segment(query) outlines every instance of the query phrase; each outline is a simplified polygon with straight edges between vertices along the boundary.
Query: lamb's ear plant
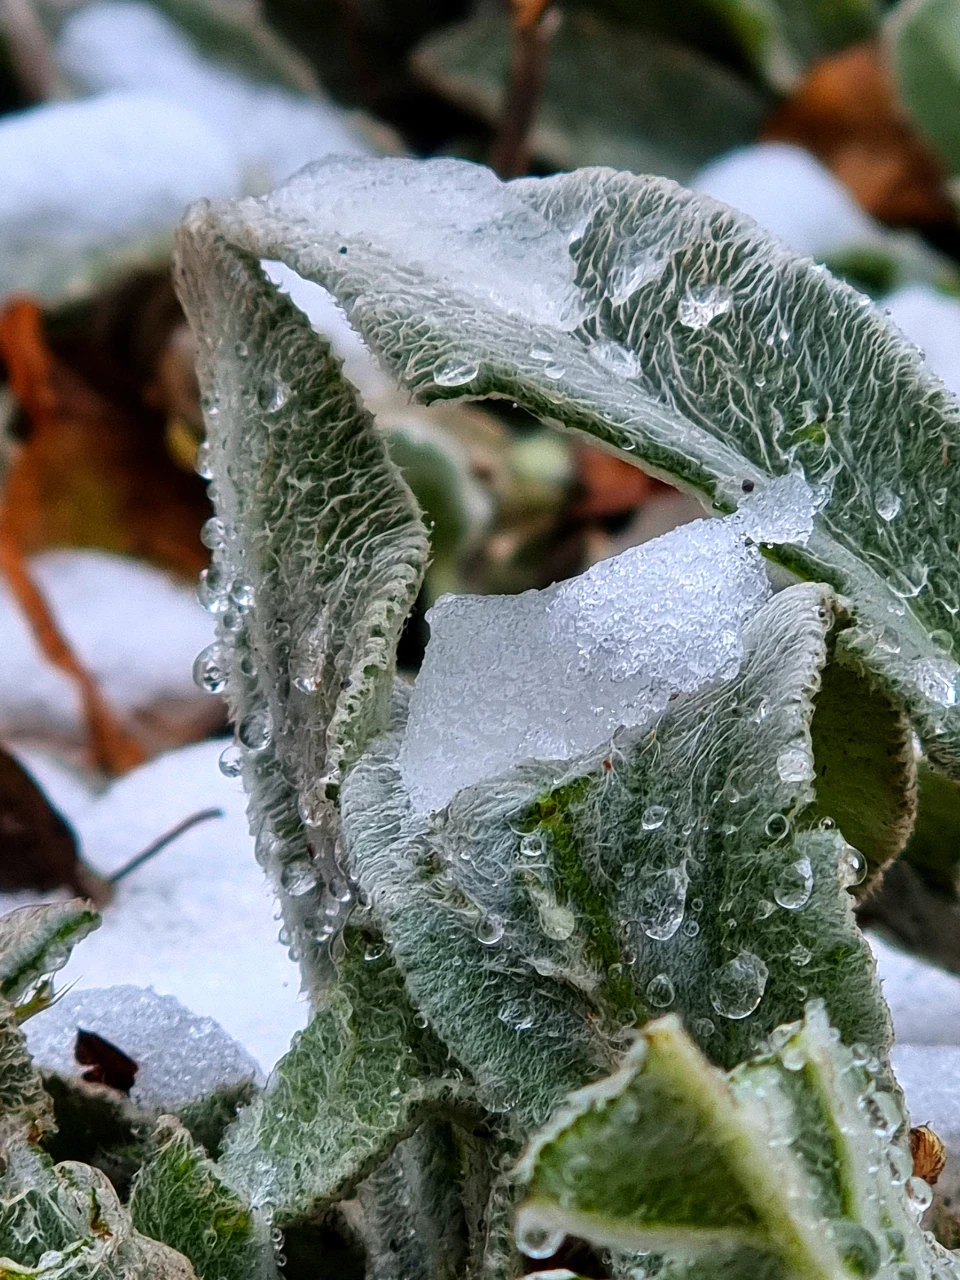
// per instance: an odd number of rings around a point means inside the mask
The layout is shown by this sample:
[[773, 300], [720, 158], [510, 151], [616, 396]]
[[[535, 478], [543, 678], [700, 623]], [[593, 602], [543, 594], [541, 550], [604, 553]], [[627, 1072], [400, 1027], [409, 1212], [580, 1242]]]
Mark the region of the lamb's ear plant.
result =
[[[627, 1161], [616, 1194], [630, 1227], [596, 1227], [574, 1194], [558, 1193], [554, 1226], [623, 1249], [657, 1248], [665, 1274], [696, 1276], [737, 1143], [741, 1170], [724, 1191], [738, 1228], [722, 1236], [725, 1276], [955, 1275], [952, 1258], [924, 1240], [907, 1203], [902, 1138], [892, 1165], [843, 1127], [855, 1102], [847, 1066], [860, 1054], [888, 1086], [889, 1023], [851, 897], [904, 849], [916, 817], [916, 739], [929, 769], [960, 779], [957, 640], [960, 520], [952, 462], [960, 441], [960, 407], [923, 368], [921, 357], [867, 300], [729, 209], [661, 180], [597, 169], [503, 185], [488, 171], [456, 162], [332, 161], [308, 168], [268, 197], [192, 209], [181, 228], [176, 279], [198, 342], [215, 506], [215, 559], [202, 587], [221, 632], [198, 666], [201, 682], [230, 698], [254, 828], [316, 1011], [267, 1089], [228, 1133], [220, 1165], [225, 1183], [280, 1228], [322, 1218], [345, 1202], [375, 1278], [519, 1274], [511, 1221], [521, 1188], [511, 1168], [522, 1147], [572, 1089], [634, 1090], [636, 1168]], [[427, 531], [374, 423], [307, 320], [266, 281], [260, 259], [278, 259], [331, 291], [387, 369], [418, 399], [505, 397], [562, 430], [579, 432], [698, 496], [720, 521], [683, 532], [593, 577], [522, 604], [442, 603], [414, 699], [394, 675], [397, 640], [428, 562]], [[677, 1204], [667, 1204], [646, 1178], [661, 1140], [641, 1116], [652, 1071], [663, 1056], [685, 1064], [675, 1086], [678, 1125], [699, 1135]], [[521, 1166], [533, 1180], [523, 1223], [553, 1202], [546, 1152], [591, 1170], [593, 1146], [575, 1151], [557, 1124]], [[797, 1072], [762, 1057], [814, 998], [821, 1001], [797, 1041]], [[767, 1075], [770, 1121], [786, 1149], [760, 1151], [757, 1114]], [[629, 1030], [668, 1010], [684, 1022], [654, 1023], [644, 1071]], [[644, 1275], [644, 1262], [609, 1255], [609, 1267]], [[606, 1202], [601, 1160], [591, 1203]], [[780, 574], [773, 594], [759, 551]], [[817, 1241], [816, 1221], [841, 1224]]]

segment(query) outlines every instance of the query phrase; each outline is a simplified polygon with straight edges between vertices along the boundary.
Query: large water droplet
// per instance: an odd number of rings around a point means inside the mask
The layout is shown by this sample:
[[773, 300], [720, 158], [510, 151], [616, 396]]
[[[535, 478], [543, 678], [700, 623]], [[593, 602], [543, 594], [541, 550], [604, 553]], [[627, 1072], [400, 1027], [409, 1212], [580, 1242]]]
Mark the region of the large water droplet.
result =
[[467, 384], [477, 378], [479, 371], [479, 367], [476, 363], [463, 361], [453, 358], [438, 362], [433, 369], [433, 380], [438, 386], [455, 387]]
[[679, 867], [669, 868], [646, 877], [640, 886], [636, 901], [636, 916], [644, 933], [653, 940], [664, 941], [674, 936], [683, 921], [687, 888], [689, 880], [685, 865], [681, 863]]
[[236, 610], [241, 614], [247, 613], [253, 608], [255, 601], [255, 590], [252, 583], [241, 577], [235, 579], [230, 589], [230, 600]]
[[643, 829], [648, 831], [658, 829], [662, 827], [669, 813], [669, 809], [665, 806], [658, 804], [654, 804], [647, 807], [644, 811], [641, 818], [641, 824]]
[[773, 813], [768, 819], [765, 825], [765, 832], [768, 837], [775, 840], [781, 839], [789, 833], [790, 829], [790, 823], [788, 818], [782, 813]]
[[291, 896], [296, 897], [302, 896], [314, 889], [318, 882], [317, 870], [308, 857], [296, 859], [286, 864], [282, 869], [280, 879], [283, 890]]
[[866, 876], [868, 867], [866, 859], [862, 853], [852, 845], [846, 844], [841, 854], [839, 862], [839, 872], [841, 885], [848, 888], [862, 883]]
[[237, 731], [237, 738], [241, 745], [250, 751], [257, 752], [264, 750], [269, 746], [272, 740], [272, 728], [269, 716], [266, 712], [258, 710], [250, 713], [240, 721]]
[[733, 295], [728, 288], [720, 286], [710, 286], [696, 289], [688, 288], [678, 305], [677, 316], [679, 323], [685, 327], [695, 330], [701, 329], [719, 317], [729, 312], [733, 304]]
[[558, 1251], [565, 1238], [565, 1233], [562, 1229], [544, 1226], [534, 1222], [525, 1222], [521, 1221], [517, 1233], [517, 1243], [521, 1252], [534, 1259], [550, 1257]]
[[477, 925], [475, 932], [477, 939], [485, 946], [493, 946], [500, 942], [504, 935], [504, 926], [502, 920], [497, 915], [489, 915], [482, 918]]
[[193, 663], [193, 679], [199, 688], [210, 694], [220, 694], [226, 689], [229, 677], [230, 661], [229, 651], [220, 642], [214, 642], [200, 652]]
[[223, 548], [226, 540], [225, 525], [219, 517], [213, 516], [205, 521], [201, 529], [200, 538], [204, 545], [215, 551]]
[[220, 771], [225, 777], [236, 777], [241, 774], [243, 761], [242, 754], [239, 748], [234, 744], [230, 744], [221, 752], [218, 763]]
[[710, 985], [710, 1000], [715, 1010], [724, 1017], [735, 1020], [749, 1016], [758, 1006], [763, 996], [768, 976], [768, 968], [760, 958], [748, 951], [741, 951], [736, 957], [713, 972]]
[[788, 910], [797, 910], [805, 906], [811, 896], [814, 880], [812, 866], [809, 858], [803, 857], [784, 868], [778, 878], [774, 893], [775, 900], [780, 906]]
[[521, 1001], [506, 1001], [498, 1010], [498, 1019], [511, 1029], [519, 1033], [532, 1029], [534, 1021], [530, 1006], [526, 1003]]
[[221, 570], [214, 564], [200, 573], [197, 589], [197, 597], [200, 603], [207, 611], [215, 614], [221, 613], [227, 608], [229, 603], [227, 585]]
[[197, 474], [203, 479], [208, 480], [213, 479], [213, 472], [211, 464], [212, 447], [208, 441], [203, 441], [198, 446], [195, 459], [194, 468]]
[[646, 985], [646, 998], [654, 1008], [665, 1008], [672, 1004], [675, 998], [675, 990], [673, 982], [667, 974], [660, 972]]
[[883, 520], [888, 522], [894, 520], [900, 512], [902, 505], [902, 500], [899, 494], [887, 488], [881, 488], [876, 495], [874, 504], [877, 513]]
[[257, 401], [260, 408], [263, 412], [271, 414], [279, 412], [286, 403], [289, 397], [289, 387], [276, 375], [268, 375], [263, 377], [257, 390]]

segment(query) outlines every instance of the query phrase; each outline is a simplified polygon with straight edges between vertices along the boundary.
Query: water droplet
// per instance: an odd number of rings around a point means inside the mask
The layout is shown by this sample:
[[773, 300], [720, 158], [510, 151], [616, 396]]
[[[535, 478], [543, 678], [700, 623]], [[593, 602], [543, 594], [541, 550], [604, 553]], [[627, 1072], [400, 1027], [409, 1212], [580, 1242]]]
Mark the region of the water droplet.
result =
[[886, 1142], [892, 1140], [903, 1123], [903, 1117], [895, 1098], [888, 1092], [881, 1090], [865, 1093], [859, 1100], [858, 1106], [866, 1115], [874, 1135]]
[[255, 590], [252, 583], [241, 577], [234, 580], [229, 593], [231, 602], [237, 611], [242, 614], [248, 612], [253, 608], [255, 601]]
[[798, 743], [789, 745], [781, 750], [777, 757], [777, 771], [780, 778], [783, 782], [794, 783], [809, 781], [815, 777], [815, 769], [811, 753], [805, 744]]
[[881, 1253], [875, 1237], [864, 1227], [858, 1223], [847, 1220], [838, 1220], [830, 1223], [827, 1229], [827, 1235], [840, 1258], [845, 1269], [854, 1276], [867, 1280], [877, 1274], [881, 1264]]
[[635, 908], [637, 920], [646, 936], [658, 941], [666, 941], [676, 933], [683, 921], [687, 888], [689, 880], [685, 864], [648, 875], [642, 882], [637, 895]]
[[943, 706], [955, 706], [958, 700], [958, 676], [960, 676], [960, 666], [950, 658], [926, 658], [914, 663], [912, 674], [917, 686], [924, 695]]
[[260, 408], [263, 412], [271, 414], [279, 412], [286, 403], [289, 397], [289, 388], [277, 375], [265, 375], [262, 379], [257, 390], [257, 401]]
[[798, 943], [792, 948], [788, 954], [791, 963], [800, 967], [806, 966], [811, 961], [811, 953], [808, 948]]
[[219, 517], [213, 516], [205, 521], [201, 529], [200, 537], [203, 544], [214, 551], [222, 549], [226, 541], [226, 535], [224, 523]]
[[929, 1184], [919, 1177], [914, 1176], [909, 1178], [906, 1184], [906, 1191], [909, 1208], [914, 1215], [919, 1217], [929, 1208], [933, 1198], [933, 1191]]
[[534, 1021], [528, 1004], [517, 1001], [509, 1001], [500, 1006], [498, 1013], [499, 1020], [516, 1032], [521, 1033], [531, 1029]]
[[665, 1008], [672, 1004], [675, 998], [675, 989], [673, 983], [667, 974], [660, 972], [646, 985], [646, 998], [654, 1008]]
[[852, 845], [846, 844], [841, 854], [838, 867], [841, 885], [847, 888], [861, 884], [866, 876], [868, 867], [865, 856]]
[[249, 349], [247, 343], [242, 341], [237, 341], [234, 345], [234, 351], [236, 356], [241, 360], [246, 359], [249, 355]]
[[728, 288], [719, 286], [709, 286], [704, 288], [694, 289], [688, 288], [678, 304], [677, 317], [680, 324], [693, 330], [701, 329], [732, 309], [733, 301], [733, 294]]
[[239, 634], [244, 628], [245, 625], [243, 617], [239, 611], [231, 607], [227, 607], [220, 615], [220, 625], [221, 631], [233, 635]]
[[413, 1022], [414, 1020], [414, 1025], [420, 1029], [425, 1029], [428, 1025], [428, 1020], [425, 1014], [419, 1011], [414, 1015]]
[[546, 848], [545, 841], [541, 830], [538, 828], [530, 832], [524, 834], [520, 840], [519, 851], [524, 858], [537, 859], [544, 855]]
[[590, 349], [590, 355], [619, 376], [627, 378], [636, 376], [639, 371], [639, 361], [637, 355], [628, 348], [616, 342], [602, 341], [594, 344]]
[[791, 864], [782, 871], [777, 881], [774, 893], [775, 901], [782, 907], [788, 910], [798, 910], [805, 906], [810, 898], [814, 881], [813, 871], [809, 858], [804, 857]]
[[641, 824], [643, 829], [648, 831], [658, 829], [663, 826], [669, 812], [668, 808], [659, 804], [655, 804], [647, 807], [644, 811], [641, 818]]
[[712, 1035], [715, 1031], [715, 1024], [710, 1018], [696, 1018], [693, 1023], [693, 1029], [696, 1036], [700, 1039], [705, 1039]]
[[502, 920], [497, 915], [489, 915], [482, 918], [476, 927], [475, 934], [479, 942], [485, 946], [493, 946], [500, 942], [504, 935], [504, 926]]
[[877, 513], [883, 520], [888, 522], [894, 520], [901, 511], [902, 501], [900, 495], [887, 488], [882, 488], [877, 493], [874, 504]]
[[321, 682], [320, 678], [316, 670], [312, 668], [303, 670], [294, 676], [292, 682], [295, 688], [301, 692], [311, 694], [315, 692], [320, 688]]
[[774, 813], [768, 819], [765, 825], [765, 832], [768, 837], [775, 840], [781, 839], [789, 833], [790, 829], [790, 823], [787, 817], [781, 813]]
[[226, 777], [238, 777], [242, 771], [242, 754], [240, 750], [234, 743], [224, 749], [220, 755], [218, 765], [221, 773]]
[[521, 1252], [534, 1259], [550, 1257], [558, 1251], [565, 1238], [565, 1233], [562, 1229], [544, 1226], [533, 1222], [520, 1222], [517, 1233], [517, 1243]]
[[197, 597], [200, 603], [207, 611], [215, 614], [224, 612], [228, 605], [227, 585], [220, 570], [215, 564], [200, 572], [197, 589]]
[[378, 961], [386, 954], [386, 944], [378, 940], [367, 945], [365, 949], [363, 957], [365, 962], [370, 963]]
[[245, 716], [239, 725], [237, 732], [237, 738], [240, 744], [249, 751], [258, 752], [267, 748], [272, 740], [272, 729], [269, 716], [265, 711], [254, 711]]
[[695, 919], [687, 919], [682, 926], [683, 935], [689, 938], [696, 937], [700, 931], [700, 925]]
[[193, 678], [196, 685], [205, 692], [212, 694], [220, 694], [226, 689], [229, 677], [230, 659], [229, 651], [220, 642], [214, 642], [200, 652], [193, 663]]
[[288, 863], [282, 869], [280, 878], [281, 886], [286, 893], [294, 897], [300, 897], [314, 889], [318, 882], [317, 871], [309, 858], [301, 858]]
[[203, 441], [198, 446], [195, 459], [194, 468], [197, 474], [203, 479], [208, 480], [213, 479], [213, 473], [211, 462], [212, 449], [209, 441]]
[[455, 387], [467, 384], [477, 378], [479, 371], [479, 366], [475, 363], [470, 363], [452, 358], [437, 363], [433, 370], [433, 380], [438, 386]]
[[755, 919], [760, 920], [766, 919], [773, 913], [776, 908], [774, 903], [765, 899], [760, 899], [757, 903], [754, 914]]
[[715, 1010], [724, 1017], [735, 1020], [749, 1016], [758, 1006], [763, 996], [768, 976], [768, 968], [760, 958], [748, 951], [741, 951], [734, 959], [716, 969], [712, 974], [710, 988], [710, 1000]]

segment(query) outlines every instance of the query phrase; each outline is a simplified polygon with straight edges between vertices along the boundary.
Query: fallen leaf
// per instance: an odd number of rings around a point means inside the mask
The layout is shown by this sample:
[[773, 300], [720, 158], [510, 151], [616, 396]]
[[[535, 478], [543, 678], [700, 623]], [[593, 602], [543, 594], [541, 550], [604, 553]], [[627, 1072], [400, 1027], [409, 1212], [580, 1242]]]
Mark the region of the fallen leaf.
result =
[[797, 143], [813, 153], [843, 182], [867, 212], [887, 223], [920, 226], [954, 224], [955, 214], [947, 193], [946, 175], [936, 155], [907, 118], [898, 101], [894, 79], [880, 43], [870, 40], [815, 62], [796, 92], [771, 115], [760, 136], [764, 140]]
[[98, 905], [103, 905], [110, 897], [110, 885], [102, 879], [80, 858], [76, 836], [68, 822], [52, 805], [26, 769], [10, 754], [0, 749], [0, 893], [25, 891], [46, 892], [66, 887], [79, 896], [90, 898]]
[[79, 1064], [90, 1068], [81, 1075], [86, 1082], [106, 1085], [128, 1095], [134, 1083], [139, 1066], [136, 1062], [113, 1044], [94, 1032], [78, 1028], [73, 1055]]
[[936, 1133], [927, 1125], [922, 1125], [911, 1128], [909, 1136], [914, 1176], [921, 1178], [932, 1186], [936, 1184], [946, 1165], [946, 1149], [944, 1143]]
[[577, 444], [575, 452], [575, 460], [578, 492], [569, 513], [573, 518], [585, 521], [608, 520], [627, 516], [639, 507], [656, 491], [665, 487], [635, 466], [618, 457], [587, 445]]

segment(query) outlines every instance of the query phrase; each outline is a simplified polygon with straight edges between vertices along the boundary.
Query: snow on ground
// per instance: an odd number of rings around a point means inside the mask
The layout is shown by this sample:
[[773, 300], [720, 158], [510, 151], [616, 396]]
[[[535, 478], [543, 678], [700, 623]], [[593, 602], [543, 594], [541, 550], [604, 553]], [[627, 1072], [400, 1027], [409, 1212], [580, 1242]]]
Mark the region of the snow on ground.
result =
[[[197, 602], [194, 588], [175, 581], [161, 570], [131, 559], [91, 549], [48, 552], [31, 560], [31, 569], [73, 650], [96, 677], [105, 695], [116, 708], [130, 711], [167, 700], [191, 698], [198, 694], [191, 675], [194, 656], [214, 638], [213, 620]], [[78, 698], [73, 683], [41, 656], [21, 612], [0, 582], [0, 729], [6, 739], [49, 733], [81, 737], [83, 731]]]

